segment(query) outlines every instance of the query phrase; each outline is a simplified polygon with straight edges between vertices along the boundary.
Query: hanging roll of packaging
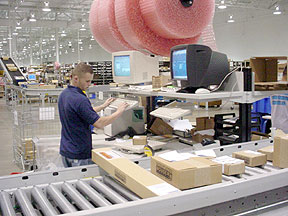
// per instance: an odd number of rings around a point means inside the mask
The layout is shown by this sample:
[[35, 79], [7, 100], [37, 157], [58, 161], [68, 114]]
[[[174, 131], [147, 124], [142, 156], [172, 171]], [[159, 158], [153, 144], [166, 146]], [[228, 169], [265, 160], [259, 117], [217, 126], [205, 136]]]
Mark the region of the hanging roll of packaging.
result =
[[99, 0], [95, 0], [92, 5], [89, 17], [90, 25], [91, 30], [93, 35], [97, 41], [106, 51], [110, 52], [114, 52], [126, 50], [134, 50], [134, 48], [127, 43], [119, 31], [116, 24], [114, 8], [114, 0], [107, 0], [103, 1]]
[[194, 37], [200, 34], [205, 28], [212, 20], [214, 15], [215, 5], [213, 0], [190, 1], [172, 0], [140, 0], [141, 13], [145, 22], [154, 32], [160, 36], [165, 38], [178, 39], [182, 39]]

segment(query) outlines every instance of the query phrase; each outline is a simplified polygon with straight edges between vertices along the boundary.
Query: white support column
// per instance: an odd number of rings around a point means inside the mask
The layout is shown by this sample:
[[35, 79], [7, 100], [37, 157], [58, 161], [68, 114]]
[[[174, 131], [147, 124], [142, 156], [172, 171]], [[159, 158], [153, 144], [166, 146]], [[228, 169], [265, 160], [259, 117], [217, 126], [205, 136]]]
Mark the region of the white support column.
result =
[[60, 63], [59, 50], [59, 38], [58, 29], [56, 29], [55, 39], [56, 43], [56, 62]]

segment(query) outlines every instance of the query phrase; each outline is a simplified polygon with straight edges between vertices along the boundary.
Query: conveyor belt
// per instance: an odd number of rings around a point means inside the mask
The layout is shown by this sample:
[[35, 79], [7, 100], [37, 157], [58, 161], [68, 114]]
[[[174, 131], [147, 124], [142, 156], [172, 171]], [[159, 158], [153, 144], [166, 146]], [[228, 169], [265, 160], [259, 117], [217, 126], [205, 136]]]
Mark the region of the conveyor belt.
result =
[[[273, 204], [274, 208], [279, 203], [288, 200], [288, 169], [281, 169], [274, 167], [272, 163], [268, 162], [265, 166], [252, 168], [247, 166], [245, 173], [240, 176], [222, 176], [222, 183], [188, 190], [162, 196], [145, 199], [141, 199], [110, 177], [95, 165], [66, 169], [56, 172], [44, 172], [34, 173], [27, 175], [21, 175], [5, 177], [0, 178], [0, 206], [2, 215], [57, 215], [61, 214], [70, 215], [126, 215], [152, 215], [151, 211], [155, 215], [176, 215], [180, 214], [187, 215], [233, 215], [256, 209], [268, 205]], [[241, 144], [242, 149], [253, 149], [270, 145], [270, 140]], [[239, 149], [239, 144], [235, 145], [213, 149], [217, 155], [229, 154], [231, 150]], [[139, 165], [146, 168], [149, 167], [150, 162], [149, 158], [136, 161]], [[97, 176], [99, 177], [86, 178], [90, 176]]]
[[[23, 74], [12, 58], [7, 59], [9, 60], [4, 60], [2, 56], [0, 59], [0, 63], [2, 66], [7, 75], [11, 82], [13, 82], [14, 85], [18, 85], [18, 82], [25, 82], [27, 81]], [[16, 71], [9, 71], [9, 68], [8, 70], [7, 64], [14, 64], [17, 69]], [[23, 79], [19, 79], [21, 77], [23, 77]], [[18, 77], [18, 80], [17, 78]]]

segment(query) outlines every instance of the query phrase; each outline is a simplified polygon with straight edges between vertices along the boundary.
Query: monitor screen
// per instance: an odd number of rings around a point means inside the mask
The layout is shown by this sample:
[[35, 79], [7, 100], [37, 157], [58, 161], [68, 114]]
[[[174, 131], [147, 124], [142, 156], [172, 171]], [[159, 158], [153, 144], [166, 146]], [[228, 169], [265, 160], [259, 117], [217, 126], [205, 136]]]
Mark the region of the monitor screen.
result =
[[172, 55], [172, 59], [173, 79], [178, 79], [187, 80], [187, 75], [186, 58], [186, 49], [180, 49], [182, 50], [177, 50], [173, 51]]
[[124, 55], [122, 56], [114, 56], [114, 75], [117, 76], [121, 76], [125, 77], [130, 76], [130, 56], [128, 55]]
[[34, 74], [28, 74], [28, 79], [31, 80], [36, 80], [36, 75]]

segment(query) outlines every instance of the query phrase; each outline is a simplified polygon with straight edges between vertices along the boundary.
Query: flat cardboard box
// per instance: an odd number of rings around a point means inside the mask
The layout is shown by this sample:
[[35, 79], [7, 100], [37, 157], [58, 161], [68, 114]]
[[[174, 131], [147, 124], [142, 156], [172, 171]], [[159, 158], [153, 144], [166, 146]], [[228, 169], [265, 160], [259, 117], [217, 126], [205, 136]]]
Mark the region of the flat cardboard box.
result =
[[259, 149], [258, 152], [262, 153], [267, 155], [267, 160], [269, 161], [273, 161], [273, 154], [274, 148], [272, 144], [271, 146], [269, 146]]
[[173, 128], [168, 124], [166, 122], [159, 118], [156, 118], [152, 124], [150, 128], [151, 132], [157, 135], [172, 135], [173, 133]]
[[147, 143], [147, 136], [134, 136], [133, 139], [133, 145], [146, 145]]
[[199, 134], [201, 133], [196, 133], [196, 131], [192, 129], [191, 132], [192, 140], [198, 143], [201, 143], [203, 139], [207, 138], [211, 140], [214, 140], [214, 137], [209, 135], [203, 134], [205, 135]]
[[92, 150], [92, 160], [103, 169], [113, 177], [124, 185], [129, 189], [142, 198], [155, 197], [153, 196], [165, 195], [170, 193], [179, 191], [178, 189], [167, 183], [143, 168], [126, 158], [122, 157], [110, 148], [101, 148]]
[[229, 176], [233, 175], [237, 175], [245, 173], [245, 162], [242, 160], [235, 158], [233, 158], [229, 156], [221, 156], [223, 157], [218, 157], [211, 160], [213, 161], [222, 164], [222, 173], [225, 175]]
[[273, 161], [273, 166], [279, 167], [282, 168], [288, 168], [288, 135], [281, 135], [283, 136], [278, 136], [274, 137], [274, 144]]
[[187, 160], [171, 162], [163, 159], [157, 156], [153, 156], [151, 159], [151, 172], [157, 176], [181, 190], [219, 183], [223, 182], [222, 181], [222, 177], [221, 164], [217, 163], [205, 158], [199, 157], [194, 157]]
[[261, 166], [265, 164], [266, 164], [267, 160], [267, 156], [264, 154], [255, 151], [247, 150], [243, 150], [245, 151], [241, 151], [232, 153], [232, 157], [237, 158], [243, 160], [244, 160], [246, 165], [252, 167]]

